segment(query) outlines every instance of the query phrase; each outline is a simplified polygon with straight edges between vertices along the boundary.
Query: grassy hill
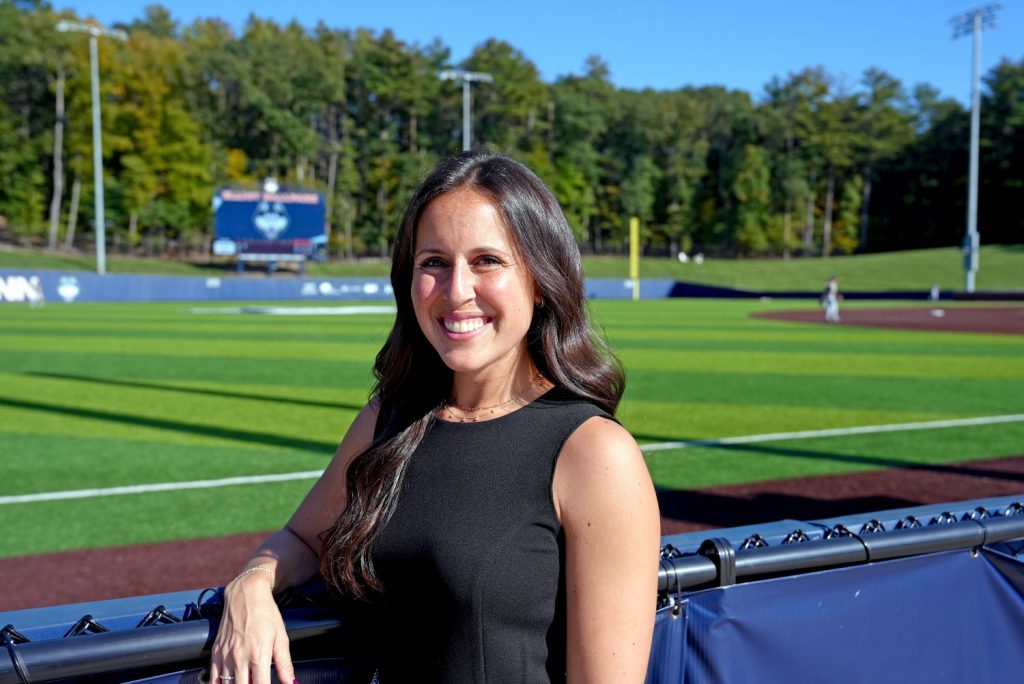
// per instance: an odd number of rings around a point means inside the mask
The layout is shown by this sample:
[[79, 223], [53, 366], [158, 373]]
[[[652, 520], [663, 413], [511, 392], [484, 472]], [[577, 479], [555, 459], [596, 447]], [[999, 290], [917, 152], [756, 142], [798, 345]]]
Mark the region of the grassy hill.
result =
[[[751, 290], [818, 290], [831, 275], [838, 276], [843, 291], [926, 290], [935, 282], [944, 290], [963, 290], [964, 275], [960, 250], [945, 248], [838, 257], [797, 259], [706, 259], [703, 264], [683, 263], [667, 258], [646, 258], [641, 261], [641, 277], [670, 279]], [[977, 284], [978, 290], [1024, 290], [1024, 245], [982, 247]], [[138, 273], [180, 275], [232, 275], [235, 269], [228, 263], [197, 264], [168, 260], [110, 256], [107, 271], [114, 273]], [[30, 268], [91, 271], [96, 267], [93, 258], [87, 255], [42, 252], [4, 247], [0, 249], [0, 268]], [[315, 277], [382, 277], [388, 274], [389, 265], [385, 260], [354, 263], [309, 263], [306, 274]], [[628, 278], [627, 257], [585, 257], [585, 272], [589, 277]]]

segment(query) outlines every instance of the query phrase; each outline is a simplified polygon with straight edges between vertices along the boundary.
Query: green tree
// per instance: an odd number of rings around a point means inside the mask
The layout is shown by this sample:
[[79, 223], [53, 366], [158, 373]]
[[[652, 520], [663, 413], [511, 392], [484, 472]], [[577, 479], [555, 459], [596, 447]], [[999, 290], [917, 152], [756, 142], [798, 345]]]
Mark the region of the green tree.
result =
[[853, 135], [853, 143], [862, 180], [858, 242], [861, 249], [867, 249], [870, 237], [870, 203], [875, 171], [879, 162], [892, 158], [906, 145], [910, 143], [913, 137], [912, 119], [908, 111], [905, 93], [899, 81], [880, 69], [873, 68], [866, 71], [862, 81], [866, 91], [857, 98]]
[[0, 215], [16, 232], [34, 235], [41, 234], [45, 231], [44, 214], [49, 191], [47, 178], [52, 154], [54, 115], [53, 99], [48, 89], [52, 78], [46, 45], [55, 43], [55, 24], [57, 19], [48, 6], [40, 2], [14, 2], [3, 0], [0, 4], [0, 142], [0, 172], [4, 181], [0, 184]]
[[1024, 213], [1021, 200], [1024, 195], [1024, 59], [1015, 62], [1004, 58], [984, 79], [985, 91], [981, 107], [981, 181], [979, 191], [979, 229], [985, 242], [1019, 243], [1024, 232]]
[[507, 152], [525, 152], [531, 149], [534, 142], [545, 140], [546, 120], [541, 111], [547, 101], [546, 86], [540, 81], [538, 69], [521, 51], [506, 42], [491, 38], [476, 47], [462, 65], [467, 70], [489, 73], [494, 77], [494, 84], [480, 83], [474, 85], [474, 142]]
[[205, 232], [210, 196], [210, 152], [202, 140], [199, 126], [188, 110], [182, 92], [185, 75], [185, 56], [182, 44], [174, 38], [155, 36], [141, 29], [131, 32], [129, 41], [118, 51], [111, 75], [112, 83], [120, 96], [110, 106], [110, 135], [109, 151], [120, 194], [120, 205], [128, 220], [128, 240], [131, 245], [139, 241], [139, 227], [156, 231], [163, 237], [191, 237]]
[[755, 145], [746, 145], [735, 168], [732, 184], [732, 190], [736, 200], [735, 217], [735, 239], [741, 252], [756, 253], [766, 252], [769, 247], [767, 230], [771, 220], [770, 205], [771, 194], [770, 177], [770, 170], [767, 153], [760, 147]]
[[609, 79], [608, 65], [595, 55], [586, 60], [584, 74], [580, 76], [570, 75], [559, 78], [550, 88], [549, 149], [556, 160], [557, 192], [570, 219], [578, 230], [582, 241], [589, 241], [596, 251], [602, 248], [603, 231], [601, 223], [596, 221], [603, 186], [602, 181], [604, 161], [601, 151], [602, 141], [609, 127], [609, 118], [616, 116], [612, 108], [615, 90]]

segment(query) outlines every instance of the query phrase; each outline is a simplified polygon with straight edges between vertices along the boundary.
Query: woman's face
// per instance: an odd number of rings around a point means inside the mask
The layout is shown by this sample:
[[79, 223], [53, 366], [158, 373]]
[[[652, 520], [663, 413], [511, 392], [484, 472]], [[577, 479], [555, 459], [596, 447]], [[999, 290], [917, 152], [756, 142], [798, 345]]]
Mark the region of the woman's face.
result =
[[457, 373], [510, 373], [527, 354], [525, 338], [533, 316], [535, 288], [531, 275], [511, 240], [498, 211], [489, 198], [473, 188], [460, 188], [435, 198], [423, 211], [416, 229], [411, 296], [417, 319], [422, 331], [448, 367]]

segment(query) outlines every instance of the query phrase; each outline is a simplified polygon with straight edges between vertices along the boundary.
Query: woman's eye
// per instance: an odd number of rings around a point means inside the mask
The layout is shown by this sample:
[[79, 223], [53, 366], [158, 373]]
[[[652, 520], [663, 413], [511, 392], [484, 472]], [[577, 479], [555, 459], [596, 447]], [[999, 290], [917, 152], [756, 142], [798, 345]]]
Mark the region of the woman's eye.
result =
[[443, 267], [445, 265], [442, 259], [435, 257], [430, 257], [420, 262], [420, 268], [425, 269], [434, 269]]
[[485, 267], [494, 267], [503, 265], [503, 263], [498, 257], [486, 255], [479, 258], [477, 261], [478, 264]]

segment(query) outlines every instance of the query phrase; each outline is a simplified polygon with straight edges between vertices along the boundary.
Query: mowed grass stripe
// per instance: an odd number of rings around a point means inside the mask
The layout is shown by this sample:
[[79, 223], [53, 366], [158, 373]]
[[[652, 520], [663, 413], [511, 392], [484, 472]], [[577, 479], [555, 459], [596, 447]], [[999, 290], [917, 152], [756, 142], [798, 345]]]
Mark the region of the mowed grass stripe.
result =
[[919, 422], [970, 417], [965, 415], [921, 410], [881, 410], [876, 408], [860, 409], [822, 404], [811, 407], [804, 406], [752, 405], [737, 409], [736, 405], [711, 402], [684, 402], [678, 403], [628, 400], [617, 416], [640, 443], [713, 439], [739, 435], [837, 428], [846, 428], [878, 424]]
[[65, 550], [215, 536], [273, 529], [281, 526], [309, 489], [310, 481], [297, 480], [286, 482], [225, 488], [161, 492], [107, 498], [100, 500], [87, 499], [42, 502], [0, 507], [0, 523], [6, 531], [0, 556], [6, 557]]
[[18, 433], [6, 433], [0, 436], [5, 449], [4, 480], [0, 485], [0, 495], [9, 496], [86, 488], [103, 488], [159, 482], [170, 482], [252, 475], [275, 474], [324, 468], [333, 454], [334, 444], [325, 441], [323, 450], [298, 450], [252, 443], [171, 443], [164, 441], [115, 436], [91, 437]]
[[953, 415], [994, 415], [1024, 411], [1024, 397], [1021, 380], [924, 377], [860, 377], [851, 375], [696, 372], [652, 369], [630, 371], [627, 383], [626, 401], [677, 394], [688, 402], [732, 405], [735, 420], [743, 422], [745, 410], [762, 411], [767, 407], [782, 406], [815, 408], [819, 406], [860, 410], [883, 409], [893, 411], [931, 411]]
[[81, 354], [71, 350], [61, 353], [20, 350], [4, 351], [1, 369], [26, 375], [32, 373], [65, 375], [72, 378], [85, 374], [146, 380], [207, 382], [214, 377], [228, 384], [249, 384], [272, 385], [276, 382], [320, 388], [359, 386], [368, 386], [372, 381], [372, 359], [289, 359], [286, 363], [273, 357], [253, 358], [198, 356], [187, 357], [187, 363], [177, 354], [121, 354], [112, 352]]
[[[220, 443], [252, 443], [267, 447], [298, 448], [305, 451], [333, 451], [331, 446], [361, 407], [361, 402], [268, 401], [263, 398], [249, 398], [242, 392], [226, 389], [212, 395], [203, 391], [184, 393], [178, 391], [135, 387], [127, 383], [108, 385], [92, 382], [66, 382], [44, 378], [18, 376], [9, 385], [14, 391], [13, 396], [0, 396], [0, 424], [9, 423], [9, 431], [89, 435], [99, 433], [127, 438], [143, 438], [172, 441], [181, 440]], [[32, 387], [31, 398], [19, 398], [30, 394], [16, 389]]]
[[765, 373], [795, 375], [818, 375], [867, 377], [950, 378], [1008, 378], [1024, 380], [1024, 358], [1004, 358], [997, 367], [983, 358], [958, 356], [931, 356], [922, 358], [912, 354], [825, 353], [791, 350], [780, 352], [759, 349], [755, 352], [747, 351], [693, 350], [660, 350], [656, 353], [639, 353], [627, 347], [618, 352], [622, 362], [632, 370], [659, 370], [672, 369], [691, 370], [714, 369], [716, 373]]
[[[266, 340], [257, 337], [246, 340], [204, 340], [200, 338], [190, 338], [191, 344], [180, 339], [142, 338], [127, 338], [116, 336], [76, 337], [74, 347], [76, 353], [161, 354], [172, 353], [177, 356], [185, 357], [245, 358], [254, 360], [307, 359], [333, 359], [339, 356], [350, 357], [373, 357], [379, 349], [379, 345], [349, 343], [345, 342], [305, 342]], [[25, 350], [53, 353], [60, 353], [68, 350], [67, 338], [10, 334], [4, 340], [4, 346], [12, 351]]]
[[[8, 337], [62, 340], [81, 338], [94, 338], [104, 341], [114, 338], [119, 340], [133, 339], [219, 341], [234, 343], [302, 343], [333, 344], [338, 342], [340, 334], [327, 330], [282, 332], [270, 330], [260, 330], [258, 335], [254, 335], [252, 330], [237, 329], [215, 330], [206, 329], [198, 330], [178, 326], [155, 329], [140, 330], [125, 326], [105, 326], [92, 328], [74, 327], [37, 328], [15, 332], [8, 330], [0, 330], [0, 337]], [[348, 344], [365, 344], [379, 347], [386, 335], [377, 330], [367, 330], [361, 334], [349, 333], [344, 338]]]

